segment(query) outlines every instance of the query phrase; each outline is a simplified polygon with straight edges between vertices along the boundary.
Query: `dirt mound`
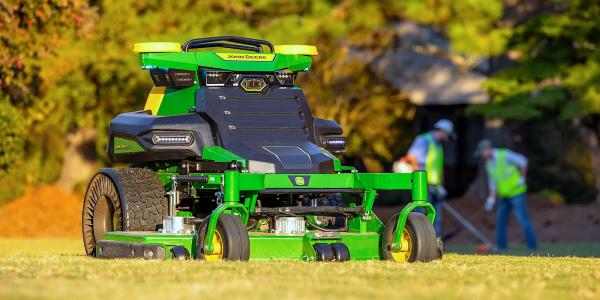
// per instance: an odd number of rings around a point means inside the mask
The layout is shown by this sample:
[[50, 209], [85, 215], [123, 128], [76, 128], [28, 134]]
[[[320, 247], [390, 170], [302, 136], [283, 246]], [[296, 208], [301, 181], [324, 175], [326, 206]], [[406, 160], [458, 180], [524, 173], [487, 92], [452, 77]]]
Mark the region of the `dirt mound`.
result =
[[70, 192], [55, 186], [29, 187], [24, 195], [4, 205], [0, 206], [0, 236], [7, 237], [77, 237], [81, 236], [81, 211], [83, 196]]
[[[539, 241], [544, 243], [600, 242], [600, 207], [593, 205], [559, 205], [553, 204], [547, 200], [529, 196], [528, 203], [529, 212]], [[485, 212], [482, 207], [484, 202], [464, 199], [450, 199], [449, 204], [491, 240], [495, 242], [495, 224], [496, 212]], [[454, 245], [477, 244], [481, 243], [465, 229], [461, 228], [459, 224], [447, 211], [443, 211], [443, 229], [444, 236], [452, 232], [457, 233], [446, 241], [446, 245]], [[510, 215], [508, 230], [508, 239], [514, 243], [523, 243], [524, 239], [522, 231], [513, 214]], [[385, 221], [395, 213], [401, 210], [403, 206], [394, 206], [390, 207], [376, 207], [375, 211], [380, 218]]]

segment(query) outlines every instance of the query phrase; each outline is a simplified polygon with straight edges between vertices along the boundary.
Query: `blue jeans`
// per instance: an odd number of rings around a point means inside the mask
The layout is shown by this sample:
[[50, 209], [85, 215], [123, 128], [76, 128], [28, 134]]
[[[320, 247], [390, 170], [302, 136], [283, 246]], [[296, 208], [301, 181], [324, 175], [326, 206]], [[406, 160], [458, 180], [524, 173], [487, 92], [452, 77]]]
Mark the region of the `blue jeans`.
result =
[[432, 204], [434, 208], [436, 213], [433, 225], [437, 236], [441, 238], [442, 236], [442, 202], [446, 200], [445, 199], [434, 193], [429, 193], [429, 196], [428, 201]]
[[[436, 213], [433, 225], [436, 233], [437, 237], [442, 237], [442, 202], [445, 200], [444, 197], [439, 196], [437, 192], [433, 188], [429, 187], [428, 190], [428, 202], [430, 202], [434, 208]], [[425, 210], [419, 207], [413, 211], [425, 214]]]
[[514, 210], [514, 214], [518, 222], [521, 226], [525, 235], [529, 249], [533, 250], [537, 248], [537, 243], [533, 227], [528, 214], [526, 197], [526, 193], [521, 194], [510, 198], [501, 198], [498, 204], [496, 227], [497, 246], [499, 250], [507, 249], [507, 227], [509, 214], [511, 209]]

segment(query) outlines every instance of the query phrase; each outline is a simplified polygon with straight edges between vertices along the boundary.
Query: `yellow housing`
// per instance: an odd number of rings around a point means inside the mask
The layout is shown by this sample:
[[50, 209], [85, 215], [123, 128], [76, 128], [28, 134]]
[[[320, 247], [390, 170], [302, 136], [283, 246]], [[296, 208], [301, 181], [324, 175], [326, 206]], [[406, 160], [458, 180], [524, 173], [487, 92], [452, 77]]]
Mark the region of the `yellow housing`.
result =
[[318, 55], [317, 47], [312, 45], [275, 45], [274, 47], [275, 53], [295, 55], [304, 55], [313, 56]]
[[139, 53], [150, 53], [173, 52], [181, 52], [181, 44], [173, 42], [146, 42], [142, 43], [135, 43], [133, 49], [134, 52]]

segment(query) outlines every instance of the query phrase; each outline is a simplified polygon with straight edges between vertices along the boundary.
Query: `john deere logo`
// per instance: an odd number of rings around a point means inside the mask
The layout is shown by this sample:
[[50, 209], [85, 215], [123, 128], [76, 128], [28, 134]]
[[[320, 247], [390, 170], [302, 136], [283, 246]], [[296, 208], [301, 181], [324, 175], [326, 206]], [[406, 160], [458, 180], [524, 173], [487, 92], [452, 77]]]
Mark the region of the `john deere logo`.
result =
[[131, 147], [127, 145], [121, 144], [115, 144], [114, 148], [119, 150], [123, 150], [130, 149]]
[[221, 59], [229, 61], [250, 61], [265, 62], [269, 62], [274, 60], [275, 54], [255, 54], [233, 53], [217, 53], [215, 54], [221, 58]]
[[289, 176], [291, 183], [295, 186], [308, 186], [310, 179], [310, 177], [308, 176]]
[[114, 144], [113, 148], [115, 153], [119, 154], [122, 153], [143, 152], [144, 150], [137, 142], [122, 138], [118, 137], [114, 137]]

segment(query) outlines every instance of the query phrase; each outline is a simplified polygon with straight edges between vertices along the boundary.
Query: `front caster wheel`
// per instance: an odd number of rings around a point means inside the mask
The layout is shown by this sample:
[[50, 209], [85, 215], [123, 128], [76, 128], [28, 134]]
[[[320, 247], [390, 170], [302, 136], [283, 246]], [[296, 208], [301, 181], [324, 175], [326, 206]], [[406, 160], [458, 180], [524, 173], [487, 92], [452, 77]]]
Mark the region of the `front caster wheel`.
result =
[[382, 255], [384, 259], [399, 262], [428, 262], [434, 260], [441, 259], [442, 254], [440, 244], [434, 230], [433, 226], [425, 215], [418, 213], [411, 212], [408, 216], [406, 224], [401, 236], [402, 249], [398, 251], [391, 250], [391, 244], [396, 227], [399, 214], [394, 215], [385, 226], [382, 241]]
[[197, 255], [197, 259], [209, 261], [230, 260], [235, 260], [248, 261], [250, 250], [248, 233], [244, 224], [238, 216], [227, 214], [222, 214], [219, 217], [216, 229], [213, 238], [212, 243], [213, 253], [205, 253], [204, 248], [204, 242], [207, 231], [210, 218], [208, 216], [199, 226], [196, 251]]

